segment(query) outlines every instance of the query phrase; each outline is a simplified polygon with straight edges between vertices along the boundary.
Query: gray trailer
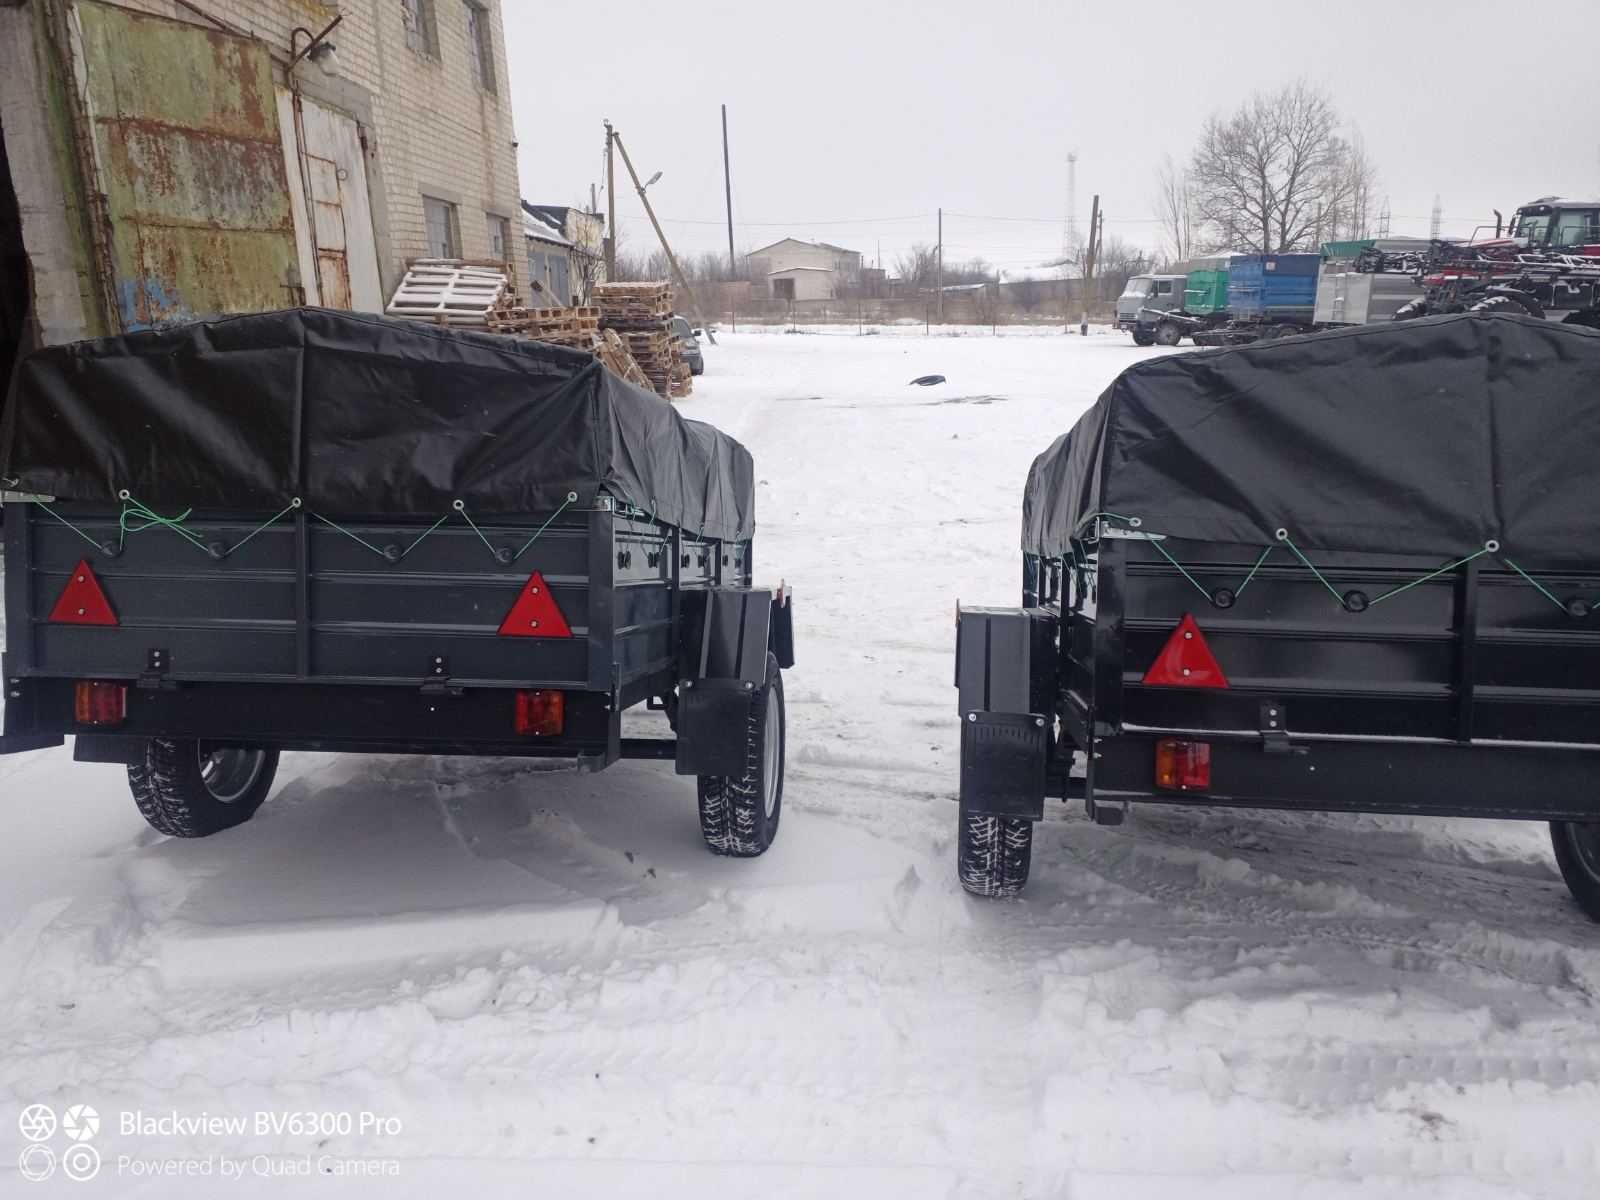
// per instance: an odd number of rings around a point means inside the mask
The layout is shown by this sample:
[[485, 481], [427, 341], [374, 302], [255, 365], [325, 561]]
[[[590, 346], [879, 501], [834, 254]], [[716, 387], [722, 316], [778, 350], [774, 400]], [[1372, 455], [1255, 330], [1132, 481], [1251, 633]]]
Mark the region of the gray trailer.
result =
[[[658, 759], [697, 779], [702, 835], [713, 852], [752, 857], [771, 845], [781, 812], [785, 720], [781, 670], [793, 664], [792, 607], [785, 589], [753, 586], [753, 466], [739, 443], [617, 378], [588, 356], [539, 344], [320, 310], [292, 310], [41, 351], [22, 364], [0, 459], [7, 494], [3, 753], [59, 745], [71, 735], [77, 760], [124, 763], [140, 811], [163, 834], [201, 837], [246, 821], [267, 796], [281, 750], [566, 758], [595, 771], [624, 758]], [[670, 736], [623, 736], [625, 710], [659, 708]]]

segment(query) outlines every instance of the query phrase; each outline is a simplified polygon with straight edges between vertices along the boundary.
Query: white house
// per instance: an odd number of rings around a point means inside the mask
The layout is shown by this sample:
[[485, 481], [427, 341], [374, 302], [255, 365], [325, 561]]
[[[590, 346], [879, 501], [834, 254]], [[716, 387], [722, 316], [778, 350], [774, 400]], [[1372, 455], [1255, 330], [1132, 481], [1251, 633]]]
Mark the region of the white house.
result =
[[750, 252], [745, 256], [755, 295], [781, 299], [808, 300], [828, 299], [848, 294], [860, 284], [863, 257], [860, 253], [829, 244], [808, 242], [793, 238], [787, 238]]

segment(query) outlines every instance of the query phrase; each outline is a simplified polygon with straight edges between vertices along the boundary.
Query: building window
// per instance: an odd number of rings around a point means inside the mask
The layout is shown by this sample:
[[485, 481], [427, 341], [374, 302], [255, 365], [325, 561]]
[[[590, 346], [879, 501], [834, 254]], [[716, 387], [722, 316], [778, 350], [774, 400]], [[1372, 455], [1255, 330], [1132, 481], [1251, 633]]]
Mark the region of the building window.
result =
[[487, 7], [472, 0], [466, 0], [468, 45], [474, 80], [482, 90], [492, 93], [496, 92], [495, 63], [491, 15]]
[[408, 48], [421, 55], [435, 59], [439, 59], [439, 50], [435, 4], [435, 0], [401, 0], [401, 7]]
[[423, 199], [428, 255], [441, 258], [461, 258], [459, 225], [456, 205], [424, 195]]
[[491, 258], [498, 261], [507, 261], [507, 249], [510, 238], [509, 221], [505, 218], [490, 214], [486, 214], [488, 238]]

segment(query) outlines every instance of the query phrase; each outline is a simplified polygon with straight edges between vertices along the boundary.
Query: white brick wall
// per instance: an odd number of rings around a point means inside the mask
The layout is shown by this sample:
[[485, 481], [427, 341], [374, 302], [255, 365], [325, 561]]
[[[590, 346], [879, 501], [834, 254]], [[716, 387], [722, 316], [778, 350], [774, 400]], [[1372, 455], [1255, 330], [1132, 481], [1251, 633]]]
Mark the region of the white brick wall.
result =
[[[500, 0], [481, 0], [490, 15], [495, 47], [495, 94], [483, 91], [474, 81], [469, 55], [466, 0], [434, 0], [440, 57], [429, 59], [408, 48], [400, 0], [347, 0], [326, 4], [311, 0], [193, 0], [195, 7], [238, 32], [259, 38], [270, 46], [280, 73], [289, 58], [291, 31], [298, 26], [318, 32], [340, 13], [344, 19], [327, 39], [336, 45], [340, 78], [370, 94], [372, 117], [367, 146], [378, 168], [387, 227], [377, 226], [380, 266], [386, 291], [391, 290], [407, 259], [427, 253], [422, 203], [424, 193], [457, 203], [463, 256], [486, 259], [490, 253], [486, 212], [509, 218], [520, 292], [526, 290], [526, 270], [516, 252], [521, 243], [520, 195]], [[168, 0], [119, 0], [126, 5], [192, 22], [204, 21], [192, 10]], [[319, 67], [303, 62], [296, 69], [313, 92]]]

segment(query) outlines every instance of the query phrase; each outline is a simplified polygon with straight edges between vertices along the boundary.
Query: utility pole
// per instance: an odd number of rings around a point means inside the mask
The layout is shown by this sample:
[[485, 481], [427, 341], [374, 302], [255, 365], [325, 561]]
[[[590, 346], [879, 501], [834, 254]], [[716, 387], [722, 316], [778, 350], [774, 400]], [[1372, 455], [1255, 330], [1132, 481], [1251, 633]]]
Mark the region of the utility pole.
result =
[[611, 140], [620, 154], [665, 253], [674, 276], [689, 301], [690, 306], [711, 344], [717, 344], [713, 331], [700, 309], [695, 295], [679, 265], [648, 199], [645, 186], [641, 183], [619, 134], [610, 129]]
[[944, 308], [943, 303], [943, 250], [942, 227], [942, 206], [938, 211], [937, 259], [936, 286], [937, 315], [942, 325]]
[[730, 264], [730, 279], [738, 279], [738, 272], [734, 244], [734, 236], [731, 199], [731, 173], [729, 161], [729, 147], [727, 125], [726, 104], [721, 106], [723, 150], [724, 154], [725, 186], [728, 234], [728, 244]]
[[1100, 213], [1100, 197], [1096, 193], [1093, 198], [1089, 236], [1089, 242], [1085, 257], [1083, 276], [1083, 307], [1080, 328], [1080, 336], [1087, 337], [1087, 311], [1090, 301], [1095, 263], [1098, 252], [1103, 219]]
[[613, 143], [614, 133], [611, 123], [607, 119], [604, 123], [606, 131], [606, 161], [608, 204], [607, 235], [604, 240], [604, 249], [607, 282], [616, 282], [616, 216]]

